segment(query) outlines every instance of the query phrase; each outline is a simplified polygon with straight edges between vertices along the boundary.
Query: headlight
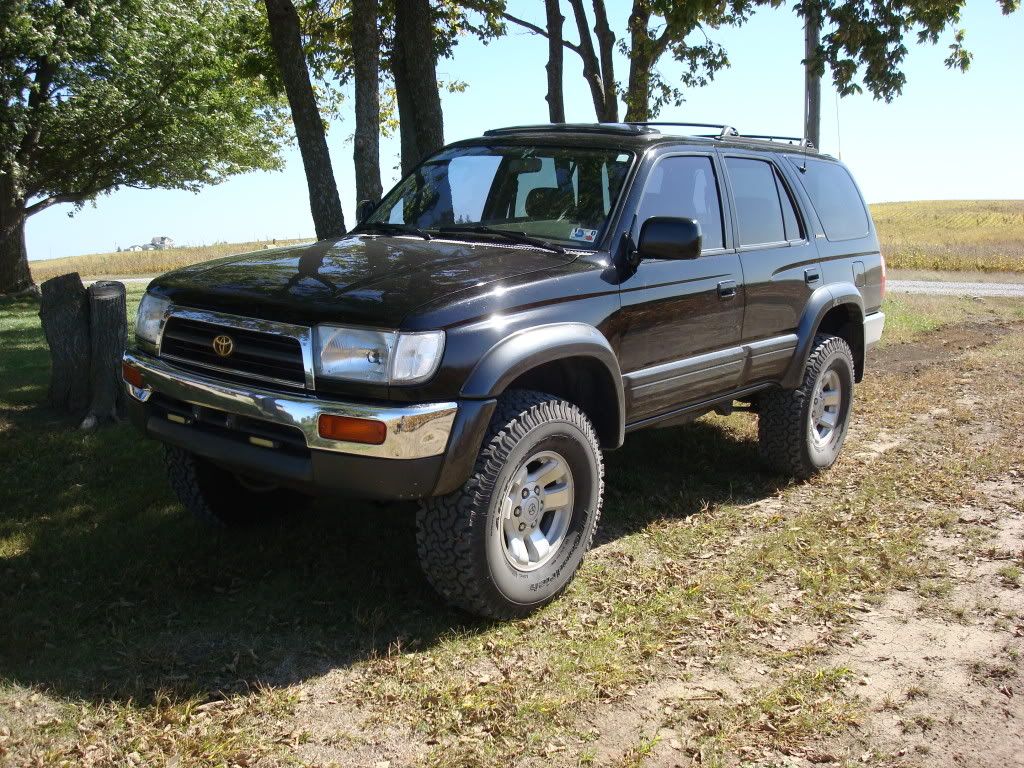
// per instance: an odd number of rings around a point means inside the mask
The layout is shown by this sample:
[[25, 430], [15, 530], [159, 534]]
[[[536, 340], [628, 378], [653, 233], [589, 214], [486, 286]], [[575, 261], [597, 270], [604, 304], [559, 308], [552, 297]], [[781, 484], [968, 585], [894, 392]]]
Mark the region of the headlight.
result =
[[429, 379], [437, 369], [443, 352], [445, 335], [443, 331], [416, 333], [399, 333], [320, 324], [315, 330], [315, 362], [317, 375], [330, 378], [381, 384], [411, 384]]
[[170, 300], [145, 293], [138, 308], [137, 321], [135, 334], [137, 338], [156, 344], [158, 340], [162, 324], [170, 304]]

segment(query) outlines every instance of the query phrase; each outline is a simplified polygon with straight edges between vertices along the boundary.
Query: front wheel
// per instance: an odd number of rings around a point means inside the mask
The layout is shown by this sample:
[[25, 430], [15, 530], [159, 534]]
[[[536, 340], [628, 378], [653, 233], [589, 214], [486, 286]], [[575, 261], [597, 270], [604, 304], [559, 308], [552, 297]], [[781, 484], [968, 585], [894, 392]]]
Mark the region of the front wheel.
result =
[[453, 605], [478, 615], [499, 619], [521, 618], [559, 596], [573, 578], [590, 546], [599, 519], [603, 493], [603, 460], [593, 425], [579, 407], [551, 395], [529, 391], [514, 391], [501, 398], [474, 471], [462, 488], [446, 496], [424, 500], [417, 516], [417, 540], [420, 562], [431, 585]]
[[808, 359], [802, 384], [795, 390], [772, 390], [761, 396], [759, 407], [759, 448], [764, 460], [778, 470], [803, 480], [831, 466], [837, 459], [846, 437], [852, 412], [854, 380], [854, 360], [849, 345], [841, 337], [820, 333], [815, 337]]
[[305, 509], [312, 502], [310, 497], [293, 490], [235, 474], [199, 456], [174, 446], [166, 446], [165, 458], [170, 485], [185, 508], [204, 523], [218, 527], [240, 527], [259, 523]]

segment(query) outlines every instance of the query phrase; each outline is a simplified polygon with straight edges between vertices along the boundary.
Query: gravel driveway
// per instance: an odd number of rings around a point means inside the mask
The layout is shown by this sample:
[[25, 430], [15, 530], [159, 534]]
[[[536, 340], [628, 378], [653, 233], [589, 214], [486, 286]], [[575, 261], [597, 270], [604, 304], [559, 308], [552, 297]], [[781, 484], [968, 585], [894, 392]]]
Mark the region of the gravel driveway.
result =
[[907, 280], [888, 280], [887, 285], [888, 290], [895, 292], [936, 295], [961, 296], [1016, 297], [1024, 298], [1024, 283], [951, 282], [939, 281]]

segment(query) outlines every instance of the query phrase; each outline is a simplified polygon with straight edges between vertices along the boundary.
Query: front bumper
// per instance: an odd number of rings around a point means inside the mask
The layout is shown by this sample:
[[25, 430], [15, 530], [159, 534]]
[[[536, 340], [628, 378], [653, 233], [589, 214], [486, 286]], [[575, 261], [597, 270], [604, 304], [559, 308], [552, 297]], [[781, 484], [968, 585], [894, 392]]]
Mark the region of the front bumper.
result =
[[[392, 406], [321, 399], [306, 393], [287, 393], [218, 380], [170, 364], [154, 356], [133, 349], [125, 353], [124, 362], [142, 372], [143, 388], [126, 383], [130, 417], [145, 434], [246, 474], [268, 477], [310, 492], [329, 491], [370, 498], [387, 499], [419, 498], [455, 489], [468, 476], [495, 401], [466, 401]], [[324, 414], [374, 419], [387, 425], [383, 444], [373, 445], [328, 439], [318, 435], [318, 419]]]

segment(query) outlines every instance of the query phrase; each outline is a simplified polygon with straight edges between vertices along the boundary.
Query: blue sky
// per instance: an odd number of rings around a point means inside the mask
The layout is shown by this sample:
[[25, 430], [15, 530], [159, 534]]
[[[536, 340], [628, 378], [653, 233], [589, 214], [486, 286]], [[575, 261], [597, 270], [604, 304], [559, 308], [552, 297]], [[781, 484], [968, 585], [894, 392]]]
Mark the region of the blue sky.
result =
[[[822, 150], [841, 157], [851, 167], [869, 202], [921, 199], [985, 199], [1024, 198], [1024, 12], [1002, 17], [995, 0], [969, 0], [962, 21], [975, 57], [970, 70], [963, 74], [945, 69], [948, 39], [935, 46], [912, 46], [904, 68], [909, 81], [901, 97], [889, 105], [864, 95], [837, 100], [826, 79], [823, 95]], [[183, 245], [313, 236], [305, 182], [298, 151], [285, 149], [286, 168], [283, 172], [246, 174], [196, 193], [162, 190], [120, 190], [71, 215], [71, 206], [57, 206], [31, 218], [27, 230], [29, 258], [38, 259], [107, 251], [167, 234]], [[765, 9], [744, 27], [715, 31], [711, 37], [727, 47], [732, 65], [705, 88], [689, 92], [684, 105], [666, 108], [657, 119], [726, 122], [747, 133], [800, 134], [802, 122], [802, 29], [791, 8]], [[439, 78], [467, 82], [465, 93], [443, 95], [446, 141], [478, 135], [488, 128], [546, 121], [545, 82], [546, 41], [510, 26], [510, 35], [486, 46], [467, 38], [456, 47], [454, 59], [438, 62]], [[328, 138], [347, 222], [351, 225], [355, 208], [351, 137], [353, 122], [350, 115], [332, 125]], [[568, 121], [594, 121], [593, 110], [576, 55], [567, 51], [565, 77], [566, 112]], [[394, 139], [382, 142], [382, 173], [386, 189], [397, 180], [398, 142]], [[543, 4], [535, 0], [509, 0], [509, 12], [540, 22]], [[629, 0], [608, 0], [611, 23], [622, 34], [628, 14]], [[615, 72], [621, 80], [627, 75], [627, 62], [620, 57]], [[661, 66], [667, 80], [679, 71], [667, 60]], [[567, 19], [566, 36], [574, 25]]]

